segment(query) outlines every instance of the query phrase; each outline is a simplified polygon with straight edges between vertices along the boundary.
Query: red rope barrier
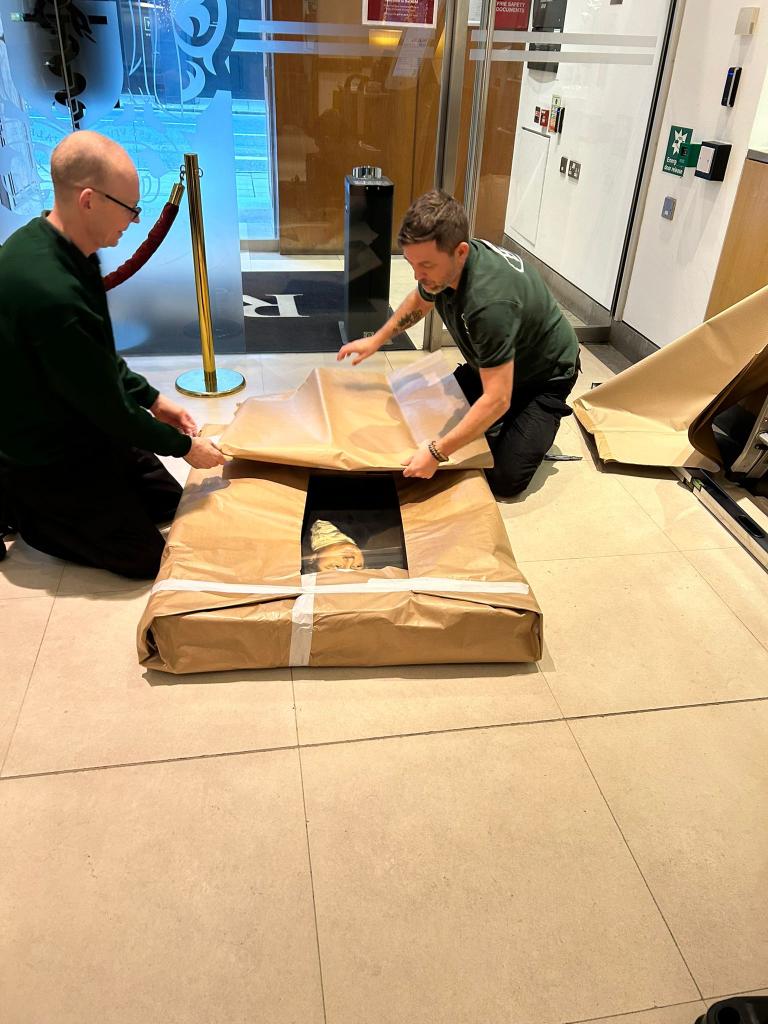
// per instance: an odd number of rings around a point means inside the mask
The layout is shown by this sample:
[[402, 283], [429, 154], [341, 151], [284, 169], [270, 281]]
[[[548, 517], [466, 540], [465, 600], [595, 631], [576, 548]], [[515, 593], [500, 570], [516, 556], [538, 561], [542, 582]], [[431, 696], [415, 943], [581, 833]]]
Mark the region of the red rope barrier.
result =
[[103, 278], [105, 290], [109, 291], [135, 274], [152, 256], [166, 237], [175, 219], [179, 209], [178, 204], [169, 201], [165, 205], [157, 221], [150, 231], [145, 241], [141, 244], [132, 257], [127, 260], [117, 269]]

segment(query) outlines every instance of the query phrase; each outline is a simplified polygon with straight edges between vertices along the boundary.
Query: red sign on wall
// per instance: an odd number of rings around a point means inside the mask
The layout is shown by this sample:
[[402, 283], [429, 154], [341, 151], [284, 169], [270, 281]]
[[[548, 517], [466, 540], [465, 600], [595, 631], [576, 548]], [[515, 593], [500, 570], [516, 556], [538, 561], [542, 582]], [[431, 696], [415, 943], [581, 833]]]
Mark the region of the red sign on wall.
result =
[[531, 0], [496, 0], [495, 29], [500, 30], [527, 31], [529, 23]]
[[394, 26], [406, 25], [435, 28], [437, 13], [437, 0], [363, 0], [363, 25]]

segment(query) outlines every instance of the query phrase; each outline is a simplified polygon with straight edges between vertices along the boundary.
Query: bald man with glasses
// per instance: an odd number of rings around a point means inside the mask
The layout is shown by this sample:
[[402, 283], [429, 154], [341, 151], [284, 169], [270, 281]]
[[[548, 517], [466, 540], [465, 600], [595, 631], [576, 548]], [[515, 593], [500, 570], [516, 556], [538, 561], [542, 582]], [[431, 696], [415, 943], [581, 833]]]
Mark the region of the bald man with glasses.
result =
[[0, 413], [0, 527], [14, 527], [29, 545], [61, 558], [135, 578], [155, 577], [165, 543], [156, 525], [173, 518], [182, 489], [156, 455], [181, 457], [195, 468], [211, 468], [227, 461], [212, 441], [200, 439], [193, 418], [179, 405], [159, 393], [117, 355], [97, 251], [117, 245], [125, 230], [140, 217], [138, 174], [129, 156], [118, 144], [92, 131], [79, 131], [65, 138], [52, 153], [53, 209], [16, 231], [0, 249], [0, 359], [6, 382]]

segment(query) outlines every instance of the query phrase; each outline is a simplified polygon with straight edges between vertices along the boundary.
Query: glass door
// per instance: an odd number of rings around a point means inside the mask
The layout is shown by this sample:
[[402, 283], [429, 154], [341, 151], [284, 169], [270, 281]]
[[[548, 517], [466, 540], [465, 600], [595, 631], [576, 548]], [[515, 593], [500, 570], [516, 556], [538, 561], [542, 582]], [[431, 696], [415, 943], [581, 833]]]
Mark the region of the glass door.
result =
[[[344, 313], [345, 179], [355, 167], [376, 167], [392, 183], [391, 245], [404, 210], [435, 182], [439, 127], [444, 125], [444, 66], [459, 21], [466, 47], [467, 0], [0, 0], [0, 71], [4, 102], [0, 114], [0, 229], [3, 237], [53, 200], [48, 167], [53, 146], [69, 132], [92, 128], [124, 144], [138, 168], [141, 184], [142, 223], [127, 232], [118, 249], [102, 253], [105, 273], [128, 259], [162, 211], [186, 151], [199, 154], [215, 343], [220, 351], [335, 351], [343, 339], [338, 328]], [[194, 276], [185, 206], [154, 259], [110, 296], [119, 347], [127, 354], [194, 353], [198, 344]], [[391, 270], [392, 302], [406, 286], [406, 272], [394, 255]]]
[[[118, 248], [102, 253], [105, 274], [129, 258], [161, 212], [187, 151], [198, 153], [216, 348], [223, 352], [335, 351], [341, 345], [345, 298], [345, 181], [356, 167], [377, 168], [392, 187], [390, 301], [394, 306], [414, 282], [395, 248], [397, 229], [407, 206], [439, 179], [454, 188], [456, 160], [464, 143], [450, 127], [452, 96], [460, 95], [465, 67], [469, 69], [469, 0], [43, 0], [0, 0], [2, 26], [0, 139], [8, 171], [0, 181], [0, 230], [3, 238], [53, 199], [48, 165], [52, 148], [69, 132], [92, 128], [123, 144], [139, 168], [143, 222], [126, 233]], [[190, 237], [186, 202], [168, 237], [144, 269], [109, 295], [119, 346], [127, 354], [194, 353], [199, 346]], [[419, 334], [397, 343], [420, 347]]]
[[[247, 346], [254, 351], [335, 351], [346, 338], [344, 316], [349, 288], [362, 272], [379, 268], [389, 283], [389, 303], [395, 307], [413, 282], [409, 269], [396, 252], [396, 233], [403, 215], [412, 200], [433, 186], [444, 91], [444, 69], [457, 14], [456, 0], [275, 0], [263, 5], [259, 18], [250, 15], [240, 0], [240, 15], [231, 53], [243, 80], [262, 62], [268, 70], [268, 124], [272, 126], [274, 241], [270, 246], [255, 238], [242, 242]], [[370, 244], [355, 268], [345, 256], [346, 188], [364, 190], [348, 181], [355, 167], [380, 170], [382, 187], [392, 191], [387, 227], [369, 224]], [[421, 347], [421, 335], [415, 331], [396, 340], [396, 347]], [[385, 229], [392, 252], [391, 263], [379, 236]]]
[[[466, 71], [458, 120], [460, 137], [456, 193], [469, 209], [473, 234], [515, 252], [535, 265], [584, 339], [605, 333], [618, 302], [620, 279], [631, 245], [631, 233], [676, 0], [646, 0], [642, 5], [602, 0], [472, 0], [467, 29]], [[433, 322], [427, 347], [437, 347], [447, 339], [439, 324]]]
[[265, 250], [276, 249], [277, 195], [275, 171], [276, 165], [274, 141], [274, 63], [272, 54], [239, 47], [239, 38], [249, 24], [267, 24], [271, 5], [268, 0], [240, 0], [238, 7], [238, 33], [228, 59], [232, 82], [237, 198], [241, 245], [243, 249]]
[[[222, 352], [242, 352], [244, 343], [234, 164], [233, 110], [227, 61], [231, 21], [224, 0], [0, 0], [0, 7], [10, 79], [19, 98], [17, 121], [26, 133], [27, 149], [17, 143], [11, 156], [14, 168], [24, 152], [32, 152], [32, 166], [25, 169], [36, 177], [41, 207], [50, 207], [53, 199], [49, 168], [52, 149], [68, 133], [91, 128], [121, 143], [133, 158], [140, 177], [142, 220], [127, 230], [117, 248], [102, 251], [102, 272], [109, 274], [133, 254], [163, 210], [187, 152], [199, 155], [212, 315], [217, 349]], [[135, 355], [197, 353], [200, 347], [189, 219], [185, 205], [159, 249], [142, 270], [108, 294], [117, 343], [122, 353]], [[5, 210], [3, 237], [30, 217], [29, 203], [23, 208]], [[4, 123], [10, 107], [3, 105]]]

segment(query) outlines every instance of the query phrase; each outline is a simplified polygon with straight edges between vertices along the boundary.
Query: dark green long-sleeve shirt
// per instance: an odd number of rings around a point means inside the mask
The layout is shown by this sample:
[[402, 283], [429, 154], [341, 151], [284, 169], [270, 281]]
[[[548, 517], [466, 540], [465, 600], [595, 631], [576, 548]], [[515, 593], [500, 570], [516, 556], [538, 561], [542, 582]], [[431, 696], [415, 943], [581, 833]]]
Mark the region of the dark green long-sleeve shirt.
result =
[[25, 465], [42, 465], [88, 454], [110, 444], [131, 446], [163, 455], [186, 456], [192, 440], [147, 412], [159, 394], [143, 377], [131, 371], [117, 353], [98, 258], [86, 256], [41, 216], [14, 233], [0, 249], [0, 361], [5, 381], [0, 407], [0, 453], [13, 462]]

